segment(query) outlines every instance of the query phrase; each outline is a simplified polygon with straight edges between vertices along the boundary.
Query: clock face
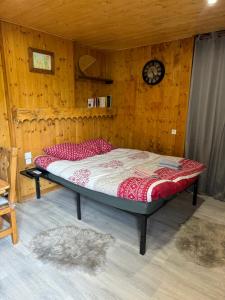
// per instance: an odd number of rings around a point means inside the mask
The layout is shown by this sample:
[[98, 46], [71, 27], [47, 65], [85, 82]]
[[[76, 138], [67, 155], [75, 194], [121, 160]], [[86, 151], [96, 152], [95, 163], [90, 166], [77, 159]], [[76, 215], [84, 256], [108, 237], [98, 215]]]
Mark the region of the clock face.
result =
[[162, 62], [161, 62], [157, 60], [152, 60], [148, 62], [147, 62], [144, 67], [142, 73], [143, 79], [147, 84], [152, 85], [158, 84], [163, 78], [165, 74], [165, 68]]

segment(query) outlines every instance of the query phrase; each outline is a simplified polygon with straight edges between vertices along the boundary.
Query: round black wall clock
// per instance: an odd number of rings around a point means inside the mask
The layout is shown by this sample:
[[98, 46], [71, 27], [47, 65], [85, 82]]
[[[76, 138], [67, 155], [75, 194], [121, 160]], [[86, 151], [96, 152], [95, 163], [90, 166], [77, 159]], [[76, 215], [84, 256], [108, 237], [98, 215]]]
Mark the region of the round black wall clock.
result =
[[163, 78], [165, 74], [165, 68], [162, 62], [161, 62], [157, 60], [151, 60], [145, 64], [142, 71], [142, 75], [143, 79], [147, 84], [152, 85], [158, 84]]

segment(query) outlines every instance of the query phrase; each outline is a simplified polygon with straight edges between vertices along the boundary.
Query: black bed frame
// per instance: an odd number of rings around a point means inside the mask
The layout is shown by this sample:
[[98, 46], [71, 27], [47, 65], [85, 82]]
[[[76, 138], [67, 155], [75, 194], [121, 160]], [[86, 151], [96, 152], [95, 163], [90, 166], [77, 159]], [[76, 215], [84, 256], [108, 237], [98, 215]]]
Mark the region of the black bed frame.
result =
[[[102, 203], [106, 204], [135, 215], [139, 217], [141, 223], [140, 236], [140, 254], [144, 256], [146, 249], [146, 240], [147, 222], [148, 218], [158, 210], [170, 200], [176, 197], [177, 194], [165, 199], [161, 199], [147, 203], [139, 201], [133, 201], [108, 195], [103, 193], [94, 191], [75, 184], [71, 182], [53, 174], [43, 169], [39, 168], [32, 168], [34, 169], [20, 171], [20, 173], [28, 178], [35, 179], [36, 193], [37, 199], [41, 198], [40, 182], [40, 178], [42, 178], [60, 185], [69, 189], [75, 192], [76, 197], [77, 209], [77, 216], [78, 220], [81, 220], [81, 195]], [[198, 178], [193, 184], [193, 199], [192, 203], [195, 207], [197, 203], [198, 183]], [[30, 170], [40, 170], [42, 174], [38, 175], [31, 175]]]

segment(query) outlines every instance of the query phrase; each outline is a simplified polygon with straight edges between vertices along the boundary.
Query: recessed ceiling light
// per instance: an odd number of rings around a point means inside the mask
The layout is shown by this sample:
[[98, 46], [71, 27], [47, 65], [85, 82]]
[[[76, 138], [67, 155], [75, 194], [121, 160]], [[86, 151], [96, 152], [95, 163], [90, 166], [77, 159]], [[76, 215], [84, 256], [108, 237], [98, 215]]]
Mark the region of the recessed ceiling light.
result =
[[216, 0], [206, 0], [208, 1], [208, 5], [213, 5], [218, 1]]

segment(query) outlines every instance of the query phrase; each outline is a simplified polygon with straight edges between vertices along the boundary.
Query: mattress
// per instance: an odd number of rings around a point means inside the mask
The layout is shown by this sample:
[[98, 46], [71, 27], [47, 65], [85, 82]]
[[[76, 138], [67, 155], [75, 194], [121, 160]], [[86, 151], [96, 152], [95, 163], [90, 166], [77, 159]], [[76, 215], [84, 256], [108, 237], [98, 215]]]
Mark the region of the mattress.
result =
[[[146, 203], [174, 195], [184, 190], [193, 183], [196, 179], [205, 169], [204, 165], [195, 161], [177, 157], [164, 156], [150, 152], [131, 149], [118, 148], [104, 154], [94, 156], [77, 161], [61, 160], [51, 156], [45, 155], [39, 156], [35, 158], [35, 163], [37, 167], [44, 169], [53, 174], [80, 186], [116, 197], [137, 201], [146, 202]], [[166, 167], [160, 167], [161, 158], [180, 163], [181, 169], [173, 169]]]

